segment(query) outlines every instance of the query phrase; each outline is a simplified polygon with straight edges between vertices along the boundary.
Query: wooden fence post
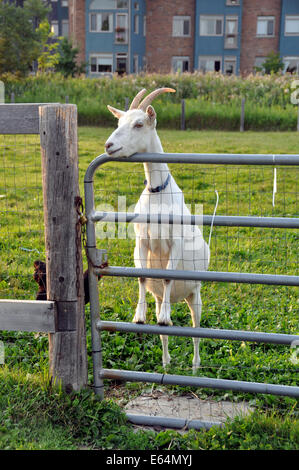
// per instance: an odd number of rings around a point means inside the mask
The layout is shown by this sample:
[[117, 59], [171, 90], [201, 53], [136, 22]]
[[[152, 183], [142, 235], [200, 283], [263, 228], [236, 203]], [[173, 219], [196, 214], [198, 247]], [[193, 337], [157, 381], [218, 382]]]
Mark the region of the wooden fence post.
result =
[[84, 309], [84, 295], [81, 244], [81, 233], [77, 225], [78, 219], [75, 203], [75, 199], [79, 194], [78, 171], [77, 132], [77, 109], [75, 105], [65, 104], [42, 105], [39, 109], [42, 165], [46, 254], [47, 276], [47, 299], [56, 302], [55, 334], [49, 334], [49, 356], [51, 377], [59, 383], [68, 391], [82, 389], [87, 383], [87, 360]]

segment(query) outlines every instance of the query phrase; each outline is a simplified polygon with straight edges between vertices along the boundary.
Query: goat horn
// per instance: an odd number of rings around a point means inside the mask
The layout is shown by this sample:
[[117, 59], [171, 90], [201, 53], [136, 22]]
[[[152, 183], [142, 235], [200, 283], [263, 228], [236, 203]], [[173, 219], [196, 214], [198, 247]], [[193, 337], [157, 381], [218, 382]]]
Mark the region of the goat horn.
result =
[[148, 95], [140, 104], [138, 107], [138, 109], [143, 109], [141, 110], [146, 111], [147, 106], [149, 106], [154, 99], [162, 93], [170, 92], [172, 93], [177, 91], [171, 88], [160, 88], [156, 90], [155, 90]]
[[131, 104], [129, 109], [131, 110], [133, 109], [137, 109], [140, 102], [142, 98], [146, 92], [146, 89], [141, 89], [143, 90], [140, 90], [133, 100]]

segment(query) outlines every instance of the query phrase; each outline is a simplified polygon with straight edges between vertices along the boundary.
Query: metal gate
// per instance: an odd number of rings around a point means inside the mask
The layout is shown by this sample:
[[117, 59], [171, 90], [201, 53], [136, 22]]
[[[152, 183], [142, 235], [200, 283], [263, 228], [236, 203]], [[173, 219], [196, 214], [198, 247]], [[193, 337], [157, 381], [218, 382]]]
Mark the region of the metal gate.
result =
[[[131, 223], [149, 222], [149, 214], [145, 215], [125, 212], [100, 212], [95, 210], [93, 180], [95, 171], [106, 162], [132, 163], [146, 162], [200, 164], [243, 165], [299, 166], [299, 155], [257, 155], [235, 154], [136, 154], [128, 158], [112, 158], [105, 154], [99, 156], [90, 163], [85, 175], [85, 205], [87, 221], [86, 244], [89, 267], [90, 300], [94, 389], [95, 393], [104, 398], [103, 379], [114, 379], [137, 382], [148, 382], [166, 385], [179, 385], [277, 395], [299, 397], [299, 386], [292, 386], [188, 376], [128, 371], [129, 370], [104, 369], [102, 365], [102, 349], [100, 333], [103, 330], [142, 333], [172, 336], [184, 336], [287, 345], [299, 344], [299, 335], [279, 334], [247, 331], [135, 324], [122, 322], [100, 321], [99, 313], [98, 275], [126, 277], [138, 277], [162, 279], [178, 279], [189, 280], [289, 286], [299, 286], [299, 276], [260, 274], [236, 272], [167, 270], [157, 269], [142, 269], [130, 267], [105, 266], [105, 250], [96, 249], [95, 222], [102, 221], [124, 222]], [[161, 213], [154, 216], [155, 223], [182, 224], [196, 225], [201, 222], [205, 225], [210, 225], [212, 221], [215, 226], [238, 227], [262, 227], [299, 229], [299, 219], [280, 217], [202, 216], [193, 215], [191, 217], [168, 215], [166, 221]], [[181, 419], [128, 415], [129, 420], [136, 423], [151, 425], [155, 424], [179, 428], [185, 425], [190, 428], [209, 428], [213, 423], [194, 420], [188, 423]]]

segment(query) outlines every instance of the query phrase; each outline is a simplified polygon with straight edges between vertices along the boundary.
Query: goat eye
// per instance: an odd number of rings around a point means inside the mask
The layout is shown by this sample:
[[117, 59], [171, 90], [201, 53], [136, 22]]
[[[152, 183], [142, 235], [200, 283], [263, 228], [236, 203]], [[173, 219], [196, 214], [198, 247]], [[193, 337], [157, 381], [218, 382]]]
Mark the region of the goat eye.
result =
[[138, 122], [134, 125], [135, 126], [133, 127], [138, 129], [143, 127], [143, 123], [139, 122]]

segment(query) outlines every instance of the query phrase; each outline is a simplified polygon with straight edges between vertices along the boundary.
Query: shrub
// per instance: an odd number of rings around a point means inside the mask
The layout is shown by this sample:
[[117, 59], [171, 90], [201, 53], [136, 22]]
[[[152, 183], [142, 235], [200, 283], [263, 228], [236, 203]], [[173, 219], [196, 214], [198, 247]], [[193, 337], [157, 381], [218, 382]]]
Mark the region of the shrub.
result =
[[169, 128], [180, 128], [181, 105], [181, 99], [186, 99], [186, 124], [189, 129], [215, 129], [238, 130], [240, 123], [241, 98], [246, 98], [246, 106], [245, 125], [247, 129], [258, 130], [292, 130], [296, 128], [296, 107], [290, 103], [291, 88], [294, 77], [289, 75], [251, 75], [245, 78], [234, 76], [226, 76], [216, 73], [199, 74], [175, 74], [164, 75], [158, 74], [132, 75], [121, 78], [117, 76], [95, 79], [83, 77], [79, 78], [65, 77], [59, 74], [43, 74], [37, 77], [17, 78], [11, 75], [0, 77], [5, 84], [6, 98], [9, 102], [11, 93], [14, 93], [16, 102], [65, 102], [65, 97], [69, 96], [69, 102], [78, 105], [79, 125], [93, 125], [110, 126], [115, 124], [115, 120], [107, 111], [106, 104], [124, 109], [126, 98], [132, 99], [141, 88], [152, 89], [164, 86], [169, 86], [175, 88], [177, 92], [160, 97], [155, 103], [158, 112], [159, 126]]

